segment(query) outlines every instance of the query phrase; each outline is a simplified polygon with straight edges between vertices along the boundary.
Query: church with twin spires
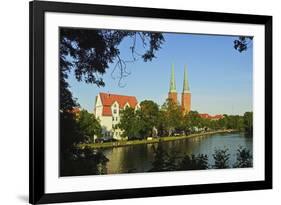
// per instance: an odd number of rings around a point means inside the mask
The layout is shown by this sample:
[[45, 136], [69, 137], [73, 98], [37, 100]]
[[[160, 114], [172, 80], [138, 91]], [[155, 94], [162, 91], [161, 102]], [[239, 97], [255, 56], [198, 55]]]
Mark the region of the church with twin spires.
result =
[[[131, 96], [109, 93], [102, 93], [102, 92], [97, 95], [95, 99], [94, 114], [99, 121], [102, 127], [102, 133], [105, 138], [113, 138], [117, 140], [121, 140], [122, 130], [116, 126], [120, 121], [121, 117], [120, 113], [127, 107], [130, 107], [136, 110], [140, 109], [140, 104], [135, 96]], [[188, 81], [187, 72], [187, 67], [185, 66], [184, 72], [183, 89], [181, 99], [181, 108], [183, 113], [185, 114], [189, 112], [191, 108], [191, 94]], [[174, 103], [178, 105], [178, 103], [175, 79], [174, 66], [172, 65], [170, 85], [168, 96]]]
[[[185, 114], [191, 111], [191, 94], [188, 81], [187, 70], [187, 66], [185, 66], [184, 71], [183, 88], [181, 98], [181, 108], [183, 113]], [[176, 88], [175, 76], [174, 71], [174, 65], [172, 65], [171, 71], [170, 86], [168, 95], [168, 99], [172, 100], [174, 103], [178, 105], [178, 94]]]

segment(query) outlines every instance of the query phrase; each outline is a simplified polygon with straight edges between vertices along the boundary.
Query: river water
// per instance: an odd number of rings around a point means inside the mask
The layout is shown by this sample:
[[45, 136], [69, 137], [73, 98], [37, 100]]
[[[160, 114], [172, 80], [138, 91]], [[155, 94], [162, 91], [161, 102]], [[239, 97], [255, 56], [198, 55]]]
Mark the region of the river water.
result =
[[[183, 156], [185, 154], [196, 154], [204, 154], [208, 155], [208, 161], [209, 165], [214, 165], [214, 160], [212, 156], [215, 149], [228, 149], [228, 153], [230, 154], [229, 164], [231, 165], [235, 163], [237, 150], [240, 146], [244, 147], [248, 149], [252, 152], [253, 147], [252, 146], [253, 138], [245, 136], [244, 133], [226, 133], [222, 134], [218, 134], [208, 135], [181, 140], [163, 142], [163, 148], [169, 152], [177, 152], [178, 156]], [[105, 156], [109, 159], [109, 161], [106, 166], [107, 170], [107, 174], [113, 174], [133, 172], [146, 172], [151, 169], [154, 155], [154, 150], [157, 146], [157, 142], [156, 144], [146, 144], [121, 147], [104, 149], [103, 152]]]

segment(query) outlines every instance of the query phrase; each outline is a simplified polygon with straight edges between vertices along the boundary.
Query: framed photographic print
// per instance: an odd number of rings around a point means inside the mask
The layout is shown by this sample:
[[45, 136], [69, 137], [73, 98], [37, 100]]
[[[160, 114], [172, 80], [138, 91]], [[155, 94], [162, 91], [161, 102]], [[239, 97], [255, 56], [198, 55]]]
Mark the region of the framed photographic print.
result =
[[272, 189], [272, 17], [268, 16], [160, 9], [33, 1], [30, 5], [30, 203], [34, 204], [160, 196], [265, 189]]

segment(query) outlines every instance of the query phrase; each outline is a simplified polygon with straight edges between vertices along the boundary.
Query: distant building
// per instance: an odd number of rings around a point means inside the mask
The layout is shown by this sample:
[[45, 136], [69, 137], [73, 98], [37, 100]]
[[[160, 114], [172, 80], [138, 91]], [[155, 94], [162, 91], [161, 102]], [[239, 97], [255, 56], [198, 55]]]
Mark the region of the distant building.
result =
[[76, 119], [79, 117], [80, 112], [80, 108], [78, 107], [73, 107], [72, 109], [67, 111], [68, 112], [73, 114]]
[[96, 118], [100, 120], [100, 123], [102, 127], [102, 133], [104, 137], [104, 138], [108, 139], [113, 138], [119, 140], [121, 139], [122, 130], [116, 128], [116, 126], [120, 121], [120, 111], [127, 107], [130, 107], [136, 110], [140, 108], [140, 106], [135, 96], [129, 96], [121, 95], [106, 93], [99, 93], [95, 100], [94, 115], [95, 113]]
[[206, 113], [202, 114], [199, 114], [200, 117], [206, 119], [214, 120], [218, 120], [224, 118], [224, 115], [210, 115]]
[[[183, 89], [181, 99], [181, 108], [183, 113], [185, 114], [191, 111], [191, 94], [188, 81], [187, 72], [187, 66], [185, 66], [184, 73]], [[174, 65], [172, 65], [170, 82], [170, 86], [168, 94], [168, 99], [172, 100], [174, 103], [178, 104], [176, 87], [174, 71]]]

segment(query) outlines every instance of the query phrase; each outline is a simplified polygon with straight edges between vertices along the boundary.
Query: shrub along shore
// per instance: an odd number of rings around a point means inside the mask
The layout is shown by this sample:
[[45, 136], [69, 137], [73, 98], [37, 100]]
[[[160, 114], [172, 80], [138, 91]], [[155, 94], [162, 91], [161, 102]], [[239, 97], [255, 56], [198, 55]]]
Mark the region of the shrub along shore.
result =
[[172, 141], [186, 139], [196, 137], [221, 133], [229, 133], [236, 132], [239, 130], [231, 129], [223, 129], [225, 130], [221, 130], [206, 132], [194, 133], [194, 134], [179, 136], [175, 136], [159, 137], [150, 139], [132, 140], [124, 140], [111, 142], [95, 143], [83, 143], [78, 145], [78, 147], [83, 149], [83, 148], [87, 147], [94, 148], [111, 148], [118, 147], [136, 145], [145, 144], [160, 143], [158, 142]]

